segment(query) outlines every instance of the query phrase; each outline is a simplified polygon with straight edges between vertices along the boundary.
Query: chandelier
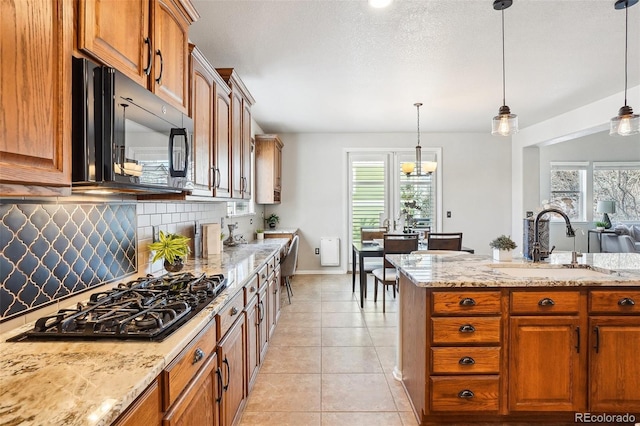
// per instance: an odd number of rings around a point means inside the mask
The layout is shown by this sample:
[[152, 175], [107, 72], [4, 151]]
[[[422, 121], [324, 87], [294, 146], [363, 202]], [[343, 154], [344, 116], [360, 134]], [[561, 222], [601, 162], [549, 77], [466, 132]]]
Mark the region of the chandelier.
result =
[[417, 133], [416, 160], [415, 162], [403, 162], [401, 165], [402, 172], [407, 176], [415, 175], [414, 176], [430, 175], [437, 169], [437, 162], [433, 161], [422, 161], [422, 158], [420, 142], [420, 121], [419, 108], [424, 104], [420, 103], [415, 103], [414, 105], [417, 110]]

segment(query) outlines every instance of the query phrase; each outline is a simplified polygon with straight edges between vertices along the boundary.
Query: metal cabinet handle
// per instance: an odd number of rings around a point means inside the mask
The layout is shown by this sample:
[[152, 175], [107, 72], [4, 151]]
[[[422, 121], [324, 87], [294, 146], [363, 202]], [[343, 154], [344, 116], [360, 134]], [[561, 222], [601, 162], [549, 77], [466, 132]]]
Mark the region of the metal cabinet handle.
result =
[[471, 357], [465, 356], [466, 357], [462, 357], [458, 362], [462, 365], [471, 365], [475, 364], [475, 360]]
[[580, 327], [576, 327], [576, 332], [577, 340], [576, 347], [577, 353], [580, 353], [580, 338], [581, 340], [580, 331]]
[[262, 279], [265, 279], [266, 278], [266, 274], [264, 272], [261, 276]]
[[458, 393], [458, 397], [461, 398], [469, 399], [474, 397], [474, 395], [473, 391], [466, 389], [464, 390], [463, 390]]
[[192, 364], [195, 364], [203, 359], [205, 354], [203, 350], [199, 348], [197, 348], [194, 354], [194, 358], [193, 359]]
[[216, 374], [218, 383], [218, 395], [216, 399], [216, 403], [220, 403], [222, 399], [223, 392], [223, 388], [222, 373], [220, 368], [219, 366], [216, 370]]
[[474, 306], [476, 305], [476, 301], [472, 298], [464, 298], [459, 301], [459, 305], [464, 306]]
[[551, 306], [555, 305], [555, 302], [550, 298], [544, 298], [540, 300], [539, 299], [538, 305], [541, 306]]
[[152, 54], [151, 43], [149, 37], [144, 38], [144, 42], [147, 46], [148, 54], [148, 61], [147, 66], [143, 69], [144, 74], [148, 76], [150, 74], [152, 62]]
[[211, 166], [210, 168], [211, 172], [212, 183], [211, 187], [213, 188], [217, 188], [217, 175], [215, 166]]
[[618, 303], [619, 306], [633, 306], [635, 305], [635, 301], [633, 299], [626, 297], [619, 300]]
[[467, 324], [460, 326], [459, 331], [459, 332], [466, 333], [472, 333], [476, 331], [474, 327], [473, 326], [469, 324]]
[[219, 169], [219, 168], [216, 167], [216, 177], [217, 175], [216, 181], [217, 183], [215, 187], [218, 188], [220, 187], [221, 181], [221, 173]]
[[227, 372], [227, 383], [223, 386], [223, 390], [226, 391], [228, 389], [230, 381], [230, 366], [227, 358], [225, 355], [225, 360], [224, 358], [223, 362], [226, 366]]
[[262, 300], [261, 300], [258, 305], [259, 315], [259, 320], [258, 325], [261, 324], [264, 319], [264, 304]]
[[231, 310], [230, 315], [233, 316], [237, 314], [239, 312], [237, 308], [235, 307], [234, 306]]
[[156, 82], [160, 85], [162, 84], [163, 68], [163, 57], [160, 49], [156, 50], [156, 55], [159, 56], [160, 60], [160, 70], [158, 78], [156, 78]]
[[595, 326], [593, 332], [594, 330], [595, 336], [595, 343], [594, 348], [596, 353], [599, 353], [599, 341], [600, 339], [599, 326]]
[[255, 292], [257, 290], [255, 286], [251, 286], [250, 288], [250, 292]]

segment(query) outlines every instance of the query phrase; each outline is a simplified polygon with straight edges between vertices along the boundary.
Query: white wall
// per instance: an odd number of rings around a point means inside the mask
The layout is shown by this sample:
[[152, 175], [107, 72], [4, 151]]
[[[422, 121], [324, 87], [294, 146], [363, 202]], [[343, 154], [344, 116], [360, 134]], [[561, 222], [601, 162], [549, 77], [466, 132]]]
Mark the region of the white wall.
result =
[[[414, 148], [417, 135], [409, 133], [392, 134], [279, 134], [284, 144], [283, 155], [283, 188], [281, 205], [265, 207], [266, 215], [275, 212], [280, 216], [280, 228], [297, 227], [301, 233], [298, 272], [343, 272], [347, 270], [347, 260], [351, 248], [347, 244], [348, 206], [346, 148]], [[502, 233], [510, 234], [511, 184], [511, 145], [508, 139], [493, 137], [489, 134], [425, 134], [421, 136], [423, 147], [442, 147], [442, 161], [439, 165], [442, 169], [443, 195], [443, 232], [463, 232], [463, 245], [473, 248], [480, 254], [489, 254], [488, 242]], [[341, 265], [337, 267], [321, 267], [319, 256], [313, 254], [323, 236], [337, 236], [341, 238]], [[446, 218], [446, 211], [452, 211], [452, 218]]]

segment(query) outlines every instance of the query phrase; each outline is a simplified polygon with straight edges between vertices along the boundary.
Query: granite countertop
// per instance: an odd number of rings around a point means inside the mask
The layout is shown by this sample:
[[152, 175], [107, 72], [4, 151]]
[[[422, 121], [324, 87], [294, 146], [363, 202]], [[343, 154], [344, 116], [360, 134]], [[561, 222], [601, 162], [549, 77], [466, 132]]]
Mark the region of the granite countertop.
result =
[[273, 229], [269, 228], [268, 229], [264, 229], [264, 233], [267, 234], [293, 234], [297, 233], [299, 229], [297, 228], [277, 228]]
[[578, 260], [578, 266], [571, 269], [563, 266], [571, 262], [571, 253], [553, 253], [548, 261], [537, 263], [521, 259], [515, 259], [510, 262], [497, 262], [487, 256], [469, 254], [453, 251], [451, 254], [425, 254], [387, 255], [388, 259], [415, 284], [420, 287], [450, 288], [455, 287], [498, 287], [601, 286], [640, 286], [640, 254], [630, 253], [601, 253], [583, 254]]
[[6, 339], [31, 329], [32, 323], [0, 335], [0, 425], [109, 425], [115, 420], [202, 329], [212, 321], [225, 302], [241, 290], [249, 277], [287, 243], [287, 239], [269, 239], [224, 249], [224, 253], [207, 258], [188, 261], [184, 271], [210, 274], [225, 273], [230, 285], [209, 305], [162, 342], [122, 341], [118, 340], [86, 341], [7, 342]]

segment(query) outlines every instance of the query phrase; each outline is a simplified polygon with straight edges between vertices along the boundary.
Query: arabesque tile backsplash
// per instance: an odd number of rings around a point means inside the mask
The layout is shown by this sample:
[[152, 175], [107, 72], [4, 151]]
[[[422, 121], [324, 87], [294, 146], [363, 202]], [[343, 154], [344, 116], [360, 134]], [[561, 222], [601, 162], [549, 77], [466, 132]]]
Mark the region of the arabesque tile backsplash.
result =
[[[30, 321], [29, 312], [46, 316], [58, 310], [58, 303], [84, 297], [82, 293], [109, 282], [114, 282], [133, 273], [163, 273], [162, 262], [151, 263], [148, 246], [152, 241], [153, 227], [168, 232], [180, 233], [191, 238], [192, 256], [199, 252], [196, 248], [200, 241], [194, 233], [196, 222], [201, 224], [217, 222], [226, 217], [226, 202], [165, 202], [128, 200], [96, 202], [66, 202], [63, 198], [54, 203], [20, 201], [0, 203], [0, 332]], [[239, 224], [238, 234], [246, 233], [247, 240], [253, 239], [253, 216], [232, 219]]]

